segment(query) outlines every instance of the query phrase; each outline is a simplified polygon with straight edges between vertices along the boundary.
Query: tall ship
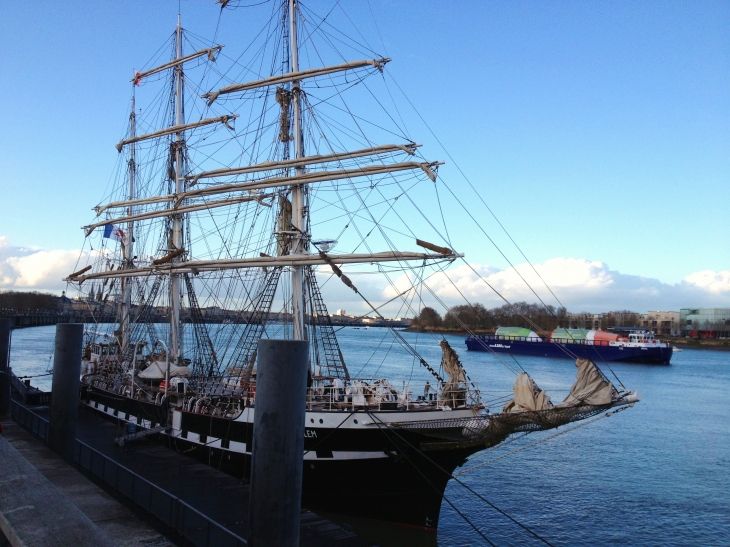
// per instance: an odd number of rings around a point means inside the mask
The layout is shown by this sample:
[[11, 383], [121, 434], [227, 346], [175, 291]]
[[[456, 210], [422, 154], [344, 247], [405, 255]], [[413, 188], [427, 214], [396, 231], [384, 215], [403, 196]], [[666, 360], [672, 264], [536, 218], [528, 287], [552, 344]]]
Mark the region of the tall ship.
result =
[[[515, 377], [514, 399], [503, 408], [490, 409], [446, 339], [428, 339], [441, 347], [441, 358], [428, 363], [413, 339], [395, 329], [383, 330], [385, 354], [373, 375], [362, 377], [357, 354], [343, 352], [323, 294], [360, 301], [364, 316], [384, 320], [384, 309], [416, 316], [425, 299], [440, 300], [427, 281], [467, 261], [458, 244], [457, 223], [446, 224], [438, 196], [450, 190], [438, 174], [442, 162], [425, 159], [417, 140], [409, 138], [397, 110], [386, 108], [393, 96], [386, 65], [392, 60], [371, 49], [295, 0], [278, 0], [235, 11], [223, 0], [220, 17], [240, 19], [236, 37], [245, 36], [241, 50], [228, 54], [224, 46], [183, 29], [180, 18], [168, 44], [131, 78], [128, 125], [116, 147], [118, 165], [87, 226], [78, 268], [66, 278], [95, 320], [86, 329], [82, 371], [82, 403], [105, 416], [156, 432], [168, 446], [244, 480], [249, 477], [255, 412], [258, 341], [266, 337], [309, 341], [310, 352], [303, 473], [303, 507], [436, 530], [444, 491], [453, 473], [470, 455], [498, 444], [517, 432], [546, 430], [635, 403], [637, 394], [610, 382], [591, 360], [576, 360], [578, 378], [566, 400], [555, 404], [524, 371]], [[389, 362], [406, 358], [430, 380], [417, 384], [412, 377], [386, 378]], [[268, 10], [259, 29], [250, 10]]]
[[599, 361], [617, 361], [647, 364], [669, 364], [673, 353], [673, 346], [655, 338], [651, 331], [635, 331], [626, 336], [600, 330], [595, 330], [560, 328], [555, 329], [546, 336], [541, 336], [532, 330], [519, 327], [499, 327], [493, 335], [483, 334], [468, 336], [465, 341], [468, 350], [511, 354], [574, 359], [581, 358]]

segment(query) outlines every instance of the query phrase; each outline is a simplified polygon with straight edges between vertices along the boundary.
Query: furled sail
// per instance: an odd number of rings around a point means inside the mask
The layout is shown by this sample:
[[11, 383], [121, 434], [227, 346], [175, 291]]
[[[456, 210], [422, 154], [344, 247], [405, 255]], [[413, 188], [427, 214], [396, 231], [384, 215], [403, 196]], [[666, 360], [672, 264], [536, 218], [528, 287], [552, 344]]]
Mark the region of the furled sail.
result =
[[200, 50], [194, 53], [178, 59], [176, 59], [158, 67], [140, 73], [136, 73], [135, 76], [131, 81], [137, 85], [143, 79], [151, 75], [155, 74], [182, 64], [186, 62], [200, 57], [206, 54], [210, 61], [215, 62], [216, 59], [214, 54], [219, 52], [225, 45], [220, 45], [213, 47]]
[[610, 404], [619, 398], [619, 394], [610, 381], [606, 380], [594, 363], [588, 359], [582, 359], [580, 358], [576, 360], [577, 374], [577, 379], [571, 388], [570, 392], [564, 401], [555, 406], [560, 407], [565, 407], [583, 405], [606, 405]]
[[175, 215], [191, 212], [208, 210], [220, 207], [234, 205], [247, 202], [255, 201], [264, 206], [270, 207], [270, 205], [262, 200], [271, 198], [272, 196], [268, 194], [256, 194], [258, 195], [239, 197], [231, 197], [217, 201], [212, 201], [183, 206], [179, 206], [168, 209], [157, 210], [121, 217], [109, 219], [83, 227], [87, 237], [97, 228], [109, 224], [117, 225], [126, 222], [136, 221]]
[[277, 256], [281, 256], [288, 255], [290, 250], [290, 239], [285, 232], [291, 231], [292, 209], [292, 204], [286, 197], [279, 195], [279, 202], [280, 212], [278, 218], [277, 250]]
[[503, 413], [511, 413], [529, 411], [537, 411], [551, 409], [553, 405], [546, 391], [540, 389], [531, 377], [527, 373], [523, 372], [517, 376], [514, 386], [514, 398], [505, 405], [503, 409]]
[[221, 177], [281, 169], [294, 168], [302, 168], [313, 164], [322, 163], [339, 162], [360, 157], [373, 156], [401, 151], [414, 156], [415, 150], [421, 145], [414, 143], [406, 144], [388, 144], [350, 151], [321, 155], [314, 155], [280, 161], [270, 161], [254, 165], [225, 168], [221, 168], [186, 176], [186, 179], [191, 180], [191, 186], [196, 184], [199, 179]]
[[265, 79], [244, 83], [231, 85], [218, 90], [207, 93], [201, 96], [208, 100], [208, 107], [221, 95], [253, 89], [292, 82], [297, 82], [304, 79], [370, 66], [382, 71], [383, 66], [392, 59], [388, 58], [382, 58], [380, 59], [362, 60], [349, 62], [338, 65], [326, 67], [293, 72], [280, 75], [276, 75]]
[[[167, 363], [162, 361], [155, 360], [145, 369], [138, 374], [139, 378], [150, 380], [160, 380], [166, 378], [166, 371]], [[190, 376], [190, 369], [186, 366], [179, 366], [172, 363], [169, 363], [170, 370], [169, 375], [170, 378], [177, 377], [186, 377]]]
[[94, 207], [97, 215], [106, 210], [112, 208], [126, 207], [165, 202], [178, 202], [198, 196], [206, 196], [224, 193], [242, 191], [247, 192], [297, 184], [308, 184], [320, 182], [331, 181], [367, 176], [373, 176], [407, 170], [422, 169], [431, 180], [436, 180], [436, 175], [433, 169], [444, 162], [405, 162], [386, 165], [375, 165], [363, 166], [356, 169], [311, 172], [290, 177], [280, 177], [266, 178], [259, 181], [218, 185], [180, 193], [149, 197], [140, 199], [117, 201], [101, 206]]
[[465, 404], [465, 394], [463, 389], [458, 384], [466, 382], [466, 376], [457, 354], [446, 340], [442, 340], [438, 343], [442, 349], [442, 366], [449, 379], [444, 384], [441, 391], [441, 397], [442, 403], [454, 408]]
[[233, 128], [228, 122], [238, 117], [238, 114], [232, 114], [230, 115], [225, 115], [214, 118], [210, 118], [191, 123], [177, 125], [147, 134], [122, 140], [116, 146], [117, 150], [121, 153], [123, 146], [129, 144], [176, 133], [180, 133], [187, 130], [216, 123], [221, 123], [232, 130]]
[[146, 277], [152, 274], [162, 275], [190, 273], [195, 274], [205, 271], [221, 271], [235, 269], [272, 267], [311, 266], [329, 264], [328, 260], [343, 264], [362, 264], [382, 262], [418, 261], [429, 260], [452, 260], [463, 257], [463, 254], [455, 253], [448, 255], [392, 251], [384, 252], [332, 255], [326, 260], [319, 255], [291, 254], [277, 257], [265, 256], [245, 258], [187, 261], [174, 263], [161, 267], [153, 262], [153, 266], [103, 271], [67, 279], [65, 280], [81, 283], [89, 279], [119, 278], [132, 277]]

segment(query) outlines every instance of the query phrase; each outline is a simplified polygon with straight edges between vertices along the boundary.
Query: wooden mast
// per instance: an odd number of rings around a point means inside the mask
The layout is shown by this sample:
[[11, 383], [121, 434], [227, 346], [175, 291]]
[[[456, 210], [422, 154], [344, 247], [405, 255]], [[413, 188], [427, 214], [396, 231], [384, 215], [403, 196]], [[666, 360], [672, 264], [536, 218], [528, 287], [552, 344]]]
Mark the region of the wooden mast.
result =
[[[178, 365], [182, 353], [181, 326], [180, 322], [181, 288], [179, 276], [171, 271], [170, 276], [170, 362]], [[177, 194], [183, 192], [184, 179], [182, 175], [182, 148], [184, 144], [184, 131], [178, 131], [175, 136], [174, 157], [174, 187]], [[175, 126], [183, 126], [183, 75], [182, 64], [178, 63], [174, 68], [176, 81], [175, 90]], [[182, 214], [173, 216], [171, 239], [168, 251], [173, 252], [182, 248]], [[180, 14], [178, 14], [178, 20], [176, 32], [176, 59], [182, 59], [182, 31], [180, 21]]]
[[[306, 207], [304, 185], [294, 183], [291, 187], [292, 203], [292, 217], [291, 222], [294, 233], [291, 239], [291, 255], [308, 254]], [[293, 339], [298, 340], [307, 340], [305, 329], [305, 283], [304, 266], [298, 265], [292, 267], [291, 279], [292, 285], [292, 299]], [[303, 135], [301, 125], [301, 99], [300, 80], [294, 80], [292, 84], [293, 106], [293, 122], [295, 153], [295, 159], [300, 159], [304, 156]], [[297, 24], [297, 0], [289, 0], [290, 45], [291, 59], [291, 69], [293, 73], [299, 72], [298, 55]], [[303, 166], [296, 166], [296, 176], [301, 176], [304, 172]]]
[[[131, 290], [132, 280], [122, 278], [121, 282], [122, 286], [122, 301], [120, 318], [121, 344], [122, 356], [126, 352], [130, 344], [130, 336]], [[126, 241], [123, 245], [124, 269], [128, 269], [133, 267], [133, 228], [134, 224], [133, 220], [129, 220], [127, 224]], [[135, 195], [135, 177], [136, 173], [135, 154], [135, 145], [130, 145], [130, 155], [128, 167], [129, 171], [129, 197], [130, 201], [134, 199]], [[130, 129], [129, 134], [131, 140], [135, 137], [136, 129], [135, 97], [133, 93], [130, 120]], [[133, 208], [131, 204], [127, 208], [127, 214], [131, 217]]]

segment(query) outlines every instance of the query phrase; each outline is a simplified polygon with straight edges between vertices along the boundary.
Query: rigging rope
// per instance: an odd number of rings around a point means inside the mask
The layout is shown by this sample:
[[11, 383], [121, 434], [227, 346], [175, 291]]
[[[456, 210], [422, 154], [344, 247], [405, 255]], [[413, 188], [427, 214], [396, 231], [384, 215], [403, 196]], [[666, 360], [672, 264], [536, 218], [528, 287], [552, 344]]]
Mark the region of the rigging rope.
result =
[[[387, 437], [386, 430], [396, 435], [402, 441], [428, 461], [435, 467], [476, 496], [490, 507], [514, 523], [540, 541], [550, 547], [556, 547], [546, 539], [539, 535], [488, 500], [446, 470], [434, 461], [425, 453], [405, 439], [396, 431], [383, 422], [376, 416], [368, 411], [368, 415], [375, 421], [379, 422], [378, 428]], [[402, 454], [416, 469], [420, 474], [426, 478], [420, 470], [410, 460], [406, 454]], [[460, 513], [459, 513], [474, 529], [478, 531], [474, 525]], [[480, 533], [485, 540], [487, 538]], [[396, 443], [391, 442], [397, 447]], [[445, 495], [443, 499], [447, 499]], [[379, 426], [382, 425], [385, 429]], [[449, 502], [450, 505], [454, 506]]]
[[[456, 477], [471, 471], [482, 467], [504, 458], [553, 439], [564, 434], [568, 433], [596, 422], [602, 419], [609, 417], [614, 414], [623, 410], [629, 407], [623, 407], [584, 422], [575, 426], [553, 434], [534, 442], [519, 448], [463, 470], [453, 475]], [[519, 438], [526, 436], [530, 432], [527, 432]], [[504, 446], [505, 442], [498, 446]]]

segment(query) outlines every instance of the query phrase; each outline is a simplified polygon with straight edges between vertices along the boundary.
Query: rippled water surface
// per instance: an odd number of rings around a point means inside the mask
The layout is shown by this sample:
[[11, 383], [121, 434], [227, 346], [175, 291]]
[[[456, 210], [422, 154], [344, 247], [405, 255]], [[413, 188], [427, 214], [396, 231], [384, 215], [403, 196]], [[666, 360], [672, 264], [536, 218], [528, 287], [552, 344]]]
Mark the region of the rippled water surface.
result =
[[[533, 434], [476, 455], [463, 468], [490, 462], [459, 477], [471, 488], [555, 546], [730, 546], [730, 352], [687, 349], [674, 355], [670, 367], [612, 363], [611, 368], [625, 386], [640, 393], [643, 400], [633, 408], [556, 436], [569, 428]], [[463, 513], [490, 541], [499, 546], [541, 545], [539, 541], [452, 481], [445, 494], [451, 504], [443, 502], [438, 534], [426, 536], [372, 523], [350, 523], [361, 533], [370, 534], [384, 545], [436, 545], [450, 547], [487, 544], [457, 512]], [[512, 358], [465, 350], [462, 337], [447, 336], [471, 376], [495, 411], [501, 407], [502, 398], [511, 391], [515, 369], [521, 366], [558, 402], [566, 395], [575, 376], [575, 365], [568, 360], [527, 357]], [[410, 381], [417, 393], [431, 376], [382, 329], [343, 329], [338, 334], [351, 375], [386, 377], [399, 386]], [[13, 331], [11, 363], [17, 375], [42, 374], [49, 368], [55, 327], [40, 327]], [[437, 339], [427, 334], [402, 333], [429, 362], [437, 366], [441, 358]], [[50, 390], [50, 376], [34, 378], [33, 385]], [[604, 372], [615, 381], [612, 371], [604, 366]], [[355, 476], [352, 484], [343, 487], [358, 489]]]

